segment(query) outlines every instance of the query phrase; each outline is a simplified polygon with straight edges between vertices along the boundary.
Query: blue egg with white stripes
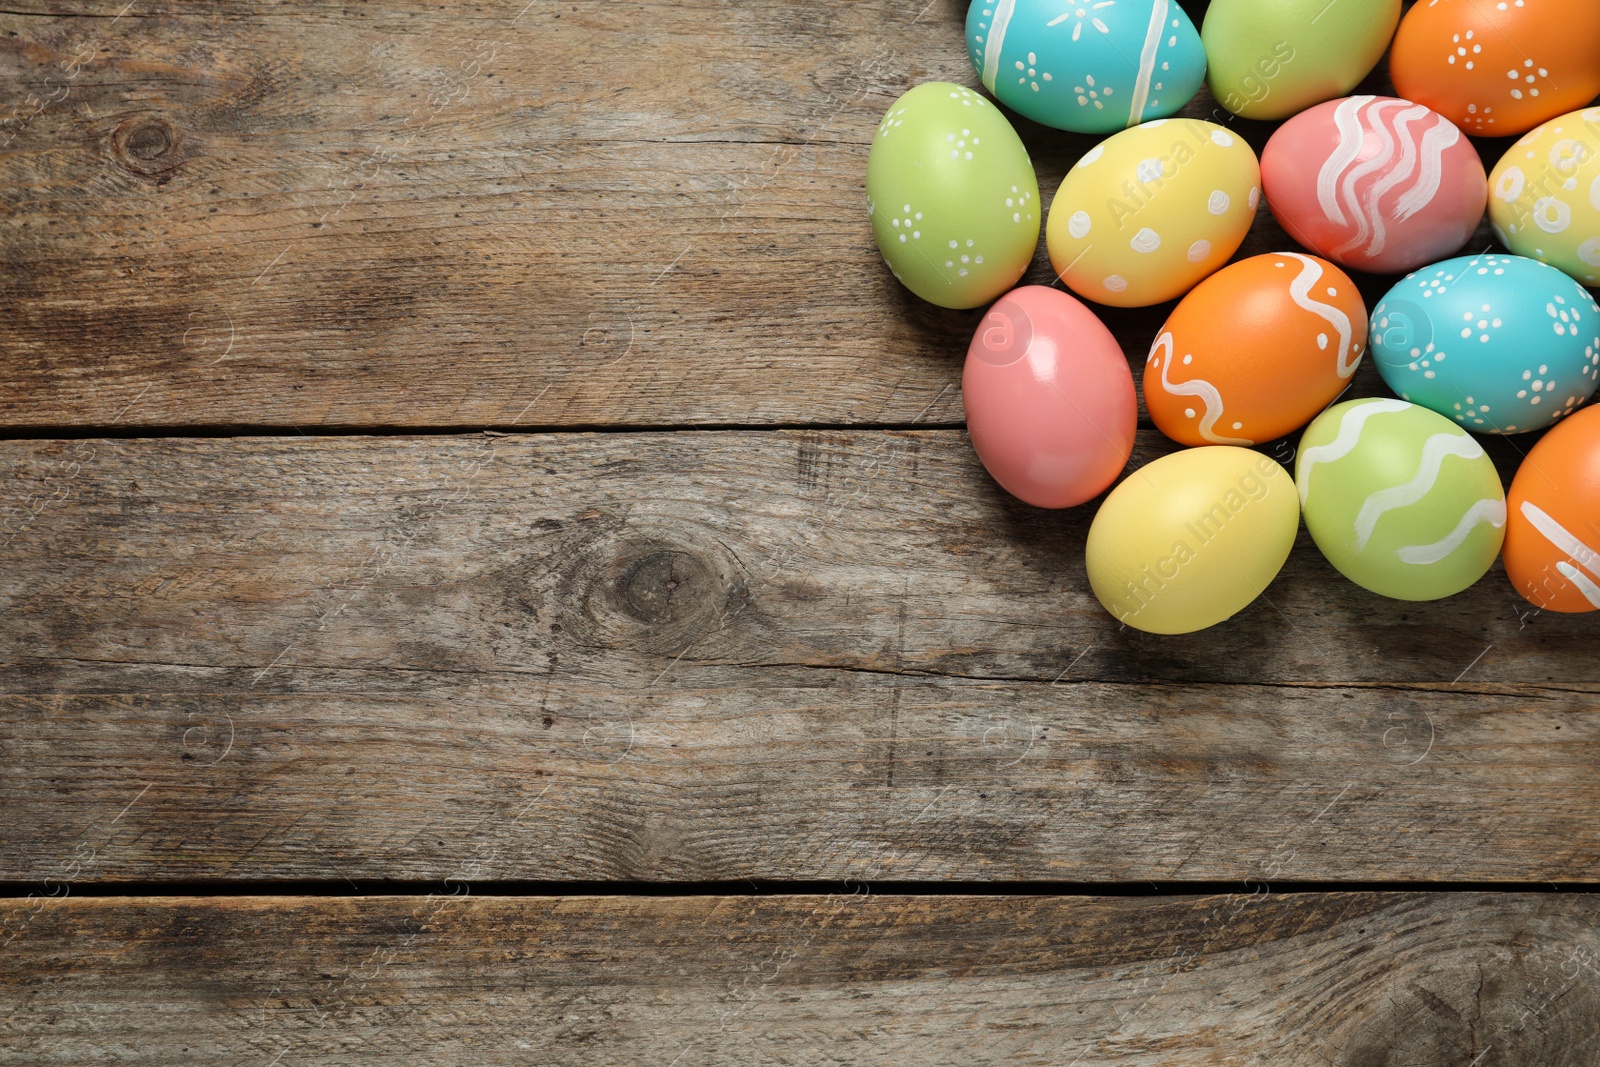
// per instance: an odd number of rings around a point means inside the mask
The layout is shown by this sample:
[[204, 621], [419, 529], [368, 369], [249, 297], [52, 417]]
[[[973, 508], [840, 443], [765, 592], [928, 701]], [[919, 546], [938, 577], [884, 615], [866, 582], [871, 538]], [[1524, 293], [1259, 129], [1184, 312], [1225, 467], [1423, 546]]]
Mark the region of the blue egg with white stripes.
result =
[[1530, 258], [1500, 252], [1448, 259], [1408, 274], [1388, 292], [1370, 313], [1370, 353], [1387, 385], [1402, 398], [1448, 417], [1466, 429], [1482, 433], [1516, 434], [1544, 429], [1582, 405], [1600, 386], [1600, 307], [1585, 288], [1557, 268]]
[[1081, 133], [1106, 134], [1177, 113], [1197, 92], [1205, 77], [1206, 59], [1202, 39], [1177, 0], [974, 0], [967, 15], [966, 30], [969, 56], [986, 89], [1017, 113], [1047, 126]]

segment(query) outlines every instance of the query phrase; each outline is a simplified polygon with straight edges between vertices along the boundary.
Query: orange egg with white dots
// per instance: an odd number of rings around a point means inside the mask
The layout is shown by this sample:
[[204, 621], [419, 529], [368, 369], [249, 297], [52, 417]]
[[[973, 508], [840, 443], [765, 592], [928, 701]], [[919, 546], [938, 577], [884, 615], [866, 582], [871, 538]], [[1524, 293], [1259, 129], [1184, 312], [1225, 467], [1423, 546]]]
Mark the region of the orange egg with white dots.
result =
[[1600, 3], [1595, 0], [1419, 0], [1401, 21], [1391, 46], [1390, 73], [1398, 95], [1441, 113], [1468, 134], [1480, 136], [1518, 135], [1553, 117], [1584, 106], [1600, 93]]
[[1584, 407], [1553, 426], [1528, 453], [1519, 468], [1507, 496], [1507, 517], [1503, 553], [1506, 574], [1518, 592], [1538, 609], [1567, 613], [1591, 612], [1600, 609], [1600, 407]]
[[1364, 351], [1368, 324], [1364, 303], [1352, 279], [1327, 260], [1298, 253], [1268, 253], [1234, 263], [1201, 282], [1180, 301], [1156, 338], [1143, 372], [1143, 395], [1151, 418], [1163, 433], [1184, 445], [1253, 445], [1275, 440], [1304, 426], [1344, 390]]

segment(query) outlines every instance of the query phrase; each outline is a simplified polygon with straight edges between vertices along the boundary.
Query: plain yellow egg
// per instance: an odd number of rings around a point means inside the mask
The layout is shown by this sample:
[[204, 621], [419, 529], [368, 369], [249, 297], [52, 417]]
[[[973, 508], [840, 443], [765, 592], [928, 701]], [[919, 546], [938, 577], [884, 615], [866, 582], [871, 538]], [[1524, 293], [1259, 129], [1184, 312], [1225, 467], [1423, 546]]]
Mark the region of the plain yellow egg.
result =
[[1247, 607], [1265, 590], [1286, 561], [1298, 530], [1299, 501], [1294, 479], [1274, 460], [1253, 450], [1231, 446], [1205, 446], [1166, 455], [1131, 474], [1106, 497], [1091, 526], [1086, 548], [1088, 574], [1095, 595], [1110, 614], [1136, 629], [1163, 634], [1188, 633], [1220, 623]]

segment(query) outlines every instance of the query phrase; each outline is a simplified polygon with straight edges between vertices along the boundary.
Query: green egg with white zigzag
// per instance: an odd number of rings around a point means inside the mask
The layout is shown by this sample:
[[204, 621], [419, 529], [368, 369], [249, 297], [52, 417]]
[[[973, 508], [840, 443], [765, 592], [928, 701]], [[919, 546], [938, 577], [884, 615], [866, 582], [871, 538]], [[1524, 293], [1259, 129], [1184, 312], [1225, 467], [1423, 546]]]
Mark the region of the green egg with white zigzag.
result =
[[1447, 418], [1418, 405], [1395, 399], [1372, 398], [1348, 401], [1329, 408], [1309, 425], [1301, 440], [1294, 471], [1305, 523], [1322, 554], [1346, 577], [1372, 592], [1399, 600], [1428, 601], [1452, 595], [1471, 586], [1488, 571], [1501, 550], [1506, 519], [1505, 494], [1495, 467], [1474, 437]]

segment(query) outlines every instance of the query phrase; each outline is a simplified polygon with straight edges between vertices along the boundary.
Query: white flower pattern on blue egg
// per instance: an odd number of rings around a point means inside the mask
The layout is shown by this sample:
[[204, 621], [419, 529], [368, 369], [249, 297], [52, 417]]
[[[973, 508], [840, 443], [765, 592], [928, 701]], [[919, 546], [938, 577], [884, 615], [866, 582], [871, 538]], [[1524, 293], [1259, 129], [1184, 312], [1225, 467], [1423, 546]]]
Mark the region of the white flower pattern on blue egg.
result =
[[1117, 0], [1101, 0], [1088, 4], [1074, 3], [1069, 1], [1066, 11], [1046, 23], [1046, 27], [1054, 27], [1070, 20], [1072, 26], [1071, 41], [1080, 40], [1085, 23], [1090, 25], [1101, 34], [1109, 34], [1110, 30], [1097, 13], [1105, 9], [1115, 7]]
[[1204, 77], [1205, 58], [1199, 35], [1176, 0], [979, 0], [969, 8], [967, 27], [969, 57], [985, 88], [1025, 116], [1056, 128], [1092, 133], [1108, 133], [1174, 113], [1193, 97]]
[[1372, 314], [1372, 352], [1386, 383], [1405, 399], [1419, 403], [1479, 432], [1516, 433], [1545, 428], [1584, 402], [1600, 383], [1600, 305], [1578, 284], [1554, 268], [1525, 257], [1485, 254], [1445, 261], [1428, 272], [1412, 272], [1389, 290]]
[[1053, 81], [1053, 76], [1049, 71], [1045, 71], [1038, 68], [1038, 60], [1035, 53], [1029, 52], [1026, 63], [1021, 60], [1015, 61], [1015, 67], [1023, 75], [1017, 78], [1018, 85], [1029, 85], [1034, 93], [1040, 91], [1039, 79], [1047, 83]]

